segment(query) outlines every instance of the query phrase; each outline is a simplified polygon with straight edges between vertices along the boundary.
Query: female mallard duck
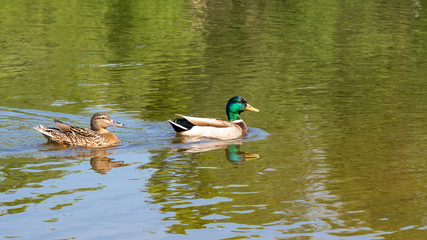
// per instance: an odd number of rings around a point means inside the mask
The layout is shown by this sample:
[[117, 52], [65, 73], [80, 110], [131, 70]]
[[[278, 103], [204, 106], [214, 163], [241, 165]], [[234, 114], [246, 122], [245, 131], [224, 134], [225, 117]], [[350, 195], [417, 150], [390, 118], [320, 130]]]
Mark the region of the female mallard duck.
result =
[[174, 121], [168, 120], [169, 122], [177, 133], [184, 136], [214, 138], [223, 140], [234, 139], [242, 136], [248, 134], [248, 128], [240, 116], [241, 113], [246, 110], [255, 112], [259, 112], [259, 110], [249, 105], [243, 97], [237, 96], [230, 99], [227, 104], [226, 110], [228, 121], [212, 118], [203, 118], [191, 117], [177, 114], [183, 118], [176, 118]]
[[67, 124], [58, 120], [54, 120], [58, 128], [48, 128], [42, 125], [36, 126], [33, 128], [35, 129], [43, 134], [43, 135], [48, 141], [68, 146], [77, 146], [94, 148], [99, 147], [105, 147], [115, 145], [120, 143], [119, 138], [114, 134], [107, 131], [106, 128], [109, 126], [113, 126], [120, 127], [124, 125], [113, 120], [107, 114], [103, 112], [98, 112], [100, 113], [95, 113], [91, 119], [91, 128], [85, 128], [73, 126]]

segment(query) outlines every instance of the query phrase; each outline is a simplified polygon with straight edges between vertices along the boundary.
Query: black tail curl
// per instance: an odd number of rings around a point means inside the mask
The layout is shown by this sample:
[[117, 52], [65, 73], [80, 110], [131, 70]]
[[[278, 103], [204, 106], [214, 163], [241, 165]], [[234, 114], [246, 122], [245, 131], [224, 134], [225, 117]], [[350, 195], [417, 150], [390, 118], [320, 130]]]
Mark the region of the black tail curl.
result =
[[169, 121], [171, 125], [177, 133], [178, 132], [187, 131], [191, 129], [191, 127], [196, 126], [187, 120], [183, 118], [176, 118], [172, 121]]

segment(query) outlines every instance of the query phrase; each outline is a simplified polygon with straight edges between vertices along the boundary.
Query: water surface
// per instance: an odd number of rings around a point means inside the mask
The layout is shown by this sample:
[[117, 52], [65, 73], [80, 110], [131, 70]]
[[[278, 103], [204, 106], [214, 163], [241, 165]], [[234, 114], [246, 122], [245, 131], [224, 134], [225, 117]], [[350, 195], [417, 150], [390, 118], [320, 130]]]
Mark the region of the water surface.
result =
[[[425, 1], [292, 1], [112, 1], [27, 3], [8, 1], [1, 5], [0, 32], [0, 237], [30, 239], [397, 239], [423, 239], [426, 235], [426, 138], [427, 14]], [[178, 113], [195, 116], [225, 118], [225, 103], [234, 95], [241, 95], [262, 112], [241, 114], [250, 129], [250, 134], [244, 138], [225, 142], [209, 140], [198, 141], [178, 138], [166, 121]], [[103, 110], [116, 120], [125, 124], [125, 128], [110, 128], [123, 140], [121, 145], [104, 149], [62, 148], [46, 144], [44, 138], [31, 127], [40, 124], [53, 126], [53, 119], [87, 127], [91, 114]]]

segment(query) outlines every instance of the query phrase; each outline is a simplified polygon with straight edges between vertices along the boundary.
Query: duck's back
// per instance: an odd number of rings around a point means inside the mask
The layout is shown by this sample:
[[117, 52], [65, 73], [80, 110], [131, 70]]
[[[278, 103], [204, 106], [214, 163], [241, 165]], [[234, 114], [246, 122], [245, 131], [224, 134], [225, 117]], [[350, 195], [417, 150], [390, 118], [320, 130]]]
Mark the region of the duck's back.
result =
[[70, 138], [70, 140], [75, 142], [74, 143], [70, 145], [74, 146], [95, 147], [106, 147], [118, 144], [120, 141], [118, 137], [114, 134], [109, 132], [102, 133], [98, 133], [90, 129], [87, 129], [91, 131], [89, 132], [85, 132], [86, 134], [85, 135], [81, 134], [73, 138]]

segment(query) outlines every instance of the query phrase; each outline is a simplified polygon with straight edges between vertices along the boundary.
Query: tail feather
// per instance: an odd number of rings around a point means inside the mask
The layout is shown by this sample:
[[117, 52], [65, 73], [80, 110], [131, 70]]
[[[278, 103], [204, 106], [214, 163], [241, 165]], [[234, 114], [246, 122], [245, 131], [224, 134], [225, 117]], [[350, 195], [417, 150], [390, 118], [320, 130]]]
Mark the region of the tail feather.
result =
[[168, 120], [168, 121], [176, 132], [181, 132], [190, 130], [194, 125], [194, 124], [185, 119], [179, 118], [177, 118], [173, 120], [174, 121]]
[[51, 130], [48, 128], [42, 125], [37, 125], [39, 126], [34, 126], [34, 129], [40, 132], [46, 137], [52, 138], [53, 137], [51, 133]]
[[64, 139], [61, 139], [62, 134], [64, 134], [59, 129], [55, 128], [49, 128], [42, 125], [37, 125], [39, 126], [34, 126], [34, 129], [38, 131], [50, 142], [56, 142], [62, 144], [64, 143]]

